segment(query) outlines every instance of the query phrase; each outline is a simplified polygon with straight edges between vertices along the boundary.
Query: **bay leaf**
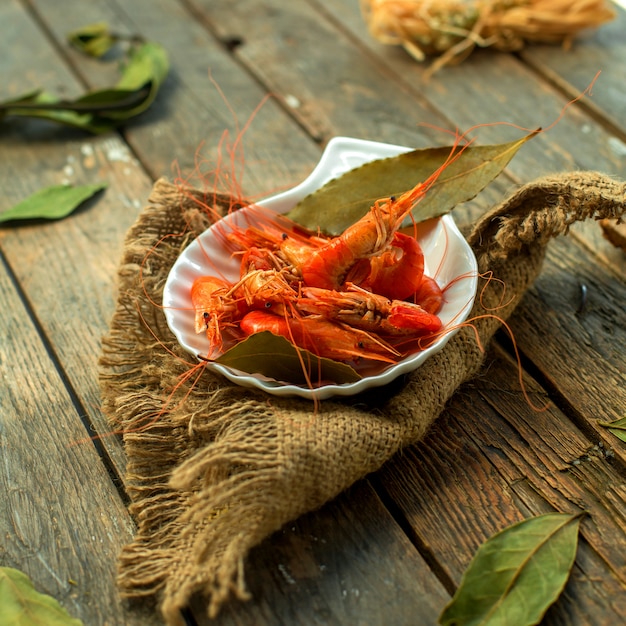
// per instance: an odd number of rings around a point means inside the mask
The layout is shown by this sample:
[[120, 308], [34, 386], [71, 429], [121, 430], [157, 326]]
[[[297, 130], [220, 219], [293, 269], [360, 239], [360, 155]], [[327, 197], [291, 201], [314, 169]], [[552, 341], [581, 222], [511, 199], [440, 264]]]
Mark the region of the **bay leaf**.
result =
[[0, 623], [4, 626], [82, 626], [83, 622], [70, 616], [66, 609], [61, 606], [57, 600], [36, 590], [28, 576], [18, 570], [8, 567], [0, 567]]
[[339, 384], [355, 382], [361, 378], [355, 370], [346, 364], [317, 356], [306, 350], [297, 348], [284, 337], [275, 335], [267, 330], [251, 335], [221, 355], [216, 362], [250, 374], [256, 373], [284, 382], [300, 385], [307, 385], [303, 364], [313, 385], [323, 381]]
[[[356, 168], [331, 181], [299, 202], [287, 215], [293, 220], [313, 232], [319, 229], [327, 235], [336, 236], [367, 213], [374, 201], [380, 198], [400, 195], [426, 179], [448, 158], [453, 150], [453, 146], [420, 149], [384, 159], [379, 159]], [[448, 165], [412, 212], [414, 219], [418, 222], [445, 214], [461, 203], [472, 199], [498, 176], [525, 142], [537, 133], [531, 133], [518, 140], [507, 143], [482, 146], [469, 146], [463, 149], [458, 158]]]
[[513, 525], [498, 533], [481, 545], [463, 576], [459, 588], [441, 615], [438, 623], [442, 626], [531, 626], [539, 623], [546, 611], [556, 600], [565, 586], [575, 559], [581, 515], [552, 513], [528, 519]]
[[142, 113], [152, 104], [159, 90], [169, 71], [169, 58], [164, 48], [155, 42], [145, 42], [130, 51], [128, 62], [124, 66], [121, 78], [114, 88], [118, 91], [135, 92], [141, 91], [146, 93], [143, 99], [133, 106], [120, 110], [101, 111], [100, 114], [108, 118], [118, 120], [124, 120]]
[[27, 105], [32, 102], [36, 101], [37, 97], [42, 93], [42, 89], [35, 89], [28, 92], [17, 97], [8, 99], [2, 102], [2, 108], [0, 108], [0, 118], [7, 113], [6, 112], [10, 107], [22, 105]]
[[105, 55], [117, 41], [117, 37], [112, 35], [106, 22], [96, 22], [98, 23], [89, 24], [67, 34], [66, 38], [68, 42], [83, 53], [97, 58]]
[[612, 422], [600, 422], [600, 425], [608, 429], [611, 433], [622, 441], [626, 442], [626, 417], [619, 419]]
[[63, 185], [55, 185], [40, 190], [16, 205], [0, 214], [0, 223], [18, 220], [43, 219], [60, 219], [68, 215], [88, 199], [106, 187], [106, 183], [81, 186]]
[[96, 114], [101, 117], [108, 118], [112, 112], [121, 111], [123, 116], [133, 116], [129, 112], [138, 106], [143, 106], [147, 97], [150, 92], [150, 86], [148, 85], [136, 90], [130, 89], [121, 89], [113, 88], [90, 92], [73, 101], [72, 108], [75, 111], [88, 111]]
[[101, 134], [114, 129], [125, 121], [142, 113], [152, 104], [169, 70], [169, 61], [167, 53], [163, 47], [153, 42], [143, 42], [130, 48], [126, 62], [122, 68], [122, 75], [114, 87], [91, 91], [75, 99], [62, 100], [42, 90], [35, 90], [21, 96], [0, 103], [0, 120], [9, 116], [39, 118], [77, 128], [95, 134]]
[[73, 101], [61, 100], [55, 96], [45, 91], [34, 91], [17, 99], [0, 103], [0, 120], [6, 116], [38, 118], [73, 127], [95, 134], [101, 134], [114, 129], [117, 125], [116, 121], [101, 119], [93, 114], [93, 106], [86, 107], [86, 112], [80, 112], [80, 106], [76, 107]]

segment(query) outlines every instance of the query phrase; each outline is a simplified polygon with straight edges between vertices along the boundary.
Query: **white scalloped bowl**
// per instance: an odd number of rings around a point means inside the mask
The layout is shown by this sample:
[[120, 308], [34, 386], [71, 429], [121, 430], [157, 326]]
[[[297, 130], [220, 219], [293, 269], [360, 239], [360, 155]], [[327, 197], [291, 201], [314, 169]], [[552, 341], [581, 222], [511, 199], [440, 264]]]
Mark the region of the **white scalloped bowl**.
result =
[[[442, 335], [425, 350], [411, 355], [375, 375], [364, 377], [356, 382], [343, 384], [329, 384], [312, 389], [278, 381], [259, 375], [240, 371], [209, 361], [207, 367], [239, 385], [263, 390], [270, 394], [281, 396], [296, 396], [319, 400], [334, 396], [348, 396], [391, 382], [399, 376], [416, 369], [433, 354], [441, 350], [470, 312], [475, 296], [477, 284], [477, 263], [472, 251], [450, 216], [446, 214], [417, 235], [424, 254], [426, 273], [434, 277], [441, 286], [450, 285], [445, 292], [445, 302], [439, 314], [444, 327], [450, 326], [450, 330]], [[167, 323], [182, 347], [195, 356], [208, 354], [209, 346], [205, 333], [195, 333], [195, 316], [190, 297], [191, 286], [196, 278], [206, 275], [222, 276], [234, 282], [239, 278], [239, 264], [224, 247], [215, 229], [231, 226], [240, 227], [249, 225], [254, 219], [254, 207], [246, 207], [231, 214], [203, 233], [183, 251], [171, 269], [164, 288], [163, 303]], [[286, 213], [303, 198], [329, 181], [369, 161], [397, 155], [411, 150], [411, 148], [337, 136], [329, 142], [317, 166], [308, 178], [296, 187], [262, 201], [257, 205], [281, 213]], [[210, 261], [206, 252], [210, 250]]]

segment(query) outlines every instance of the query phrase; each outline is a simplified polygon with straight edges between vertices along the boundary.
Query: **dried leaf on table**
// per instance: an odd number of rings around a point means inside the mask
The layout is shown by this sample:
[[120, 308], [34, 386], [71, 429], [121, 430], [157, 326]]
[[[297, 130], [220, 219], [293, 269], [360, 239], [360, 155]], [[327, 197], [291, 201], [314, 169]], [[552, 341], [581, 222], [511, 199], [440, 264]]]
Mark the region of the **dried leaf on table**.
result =
[[154, 100], [161, 85], [165, 79], [169, 70], [169, 62], [167, 54], [161, 46], [153, 42], [146, 42], [131, 52], [128, 63], [125, 65], [122, 76], [115, 89], [135, 93], [142, 90], [146, 92], [144, 98], [134, 106], [126, 108], [120, 111], [111, 110], [106, 112], [105, 117], [118, 120], [125, 120], [146, 110]]
[[61, 101], [56, 96], [44, 91], [36, 91], [23, 95], [18, 99], [0, 103], [0, 122], [6, 117], [21, 117], [38, 118], [77, 128], [93, 134], [100, 134], [111, 130], [117, 125], [110, 120], [103, 119], [93, 114], [91, 106], [83, 106], [72, 101]]
[[106, 22], [97, 22], [99, 23], [89, 24], [67, 34], [67, 41], [83, 53], [95, 57], [101, 57], [108, 52], [119, 38], [111, 33]]
[[607, 428], [610, 432], [621, 440], [626, 442], [626, 417], [619, 419], [612, 422], [601, 422], [600, 425]]
[[18, 570], [7, 567], [0, 567], [0, 624], [14, 626], [82, 626], [83, 621], [71, 617], [69, 613], [53, 598], [37, 591], [28, 577]]
[[565, 586], [575, 559], [581, 515], [551, 513], [522, 521], [507, 528], [493, 536], [480, 547], [463, 576], [459, 588], [439, 619], [441, 626], [500, 625], [532, 626], [539, 623], [546, 611], [556, 600]]
[[[21, 96], [0, 103], [0, 122], [10, 117], [34, 117], [78, 128], [93, 134], [100, 134], [114, 129], [125, 121], [142, 113], [152, 104], [169, 70], [169, 61], [167, 53], [159, 44], [152, 42], [142, 42], [131, 46], [122, 69], [121, 78], [114, 87], [91, 91], [75, 99], [64, 100], [42, 90], [34, 90]], [[104, 49], [105, 43], [98, 44]]]
[[0, 223], [12, 221], [36, 219], [60, 219], [68, 215], [88, 199], [106, 187], [106, 183], [82, 186], [60, 185], [52, 186], [42, 189], [16, 205], [0, 214]]
[[[301, 201], [287, 215], [291, 219], [312, 231], [319, 229], [329, 235], [336, 236], [367, 213], [375, 199], [401, 194], [429, 176], [451, 155], [452, 147], [439, 147], [414, 150], [394, 157], [377, 160], [350, 171], [331, 181]], [[466, 147], [456, 160], [449, 164], [424, 197], [413, 210], [413, 218], [418, 222], [445, 214], [461, 203], [472, 199], [500, 174], [523, 144], [537, 133], [531, 133], [518, 140], [502, 144]]]

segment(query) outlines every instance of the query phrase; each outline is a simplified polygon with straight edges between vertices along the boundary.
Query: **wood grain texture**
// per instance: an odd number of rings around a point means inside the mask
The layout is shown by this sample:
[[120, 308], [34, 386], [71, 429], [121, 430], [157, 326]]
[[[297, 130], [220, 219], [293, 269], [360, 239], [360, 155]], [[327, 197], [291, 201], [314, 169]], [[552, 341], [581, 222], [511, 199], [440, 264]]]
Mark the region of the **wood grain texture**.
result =
[[0, 499], [0, 564], [22, 570], [30, 577], [38, 590], [53, 596], [74, 616], [89, 624], [145, 624], [146, 612], [127, 619], [124, 605], [116, 589], [115, 574], [116, 556], [122, 545], [132, 537], [133, 525], [122, 501], [91, 441], [87, 439], [83, 423], [72, 397], [50, 357], [49, 348], [43, 343], [7, 273], [0, 273], [0, 307], [5, 313], [0, 318]]
[[[616, 454], [626, 462], [625, 450], [598, 422], [615, 420], [626, 414], [626, 371], [624, 355], [626, 321], [623, 304], [626, 298], [626, 286], [623, 280], [594, 261], [593, 257], [567, 238], [553, 242], [548, 252], [548, 262], [522, 306], [516, 312], [511, 321], [516, 340], [526, 355], [531, 355], [535, 366], [549, 385], [560, 397], [559, 402], [566, 402], [579, 425], [607, 446], [616, 447]], [[536, 315], [543, 306], [544, 313]], [[582, 285], [585, 291], [584, 301]]]
[[[586, 168], [624, 178], [623, 75], [623, 15], [568, 54], [552, 48], [530, 48], [519, 57], [480, 50], [468, 61], [423, 81], [424, 69], [400, 50], [379, 45], [367, 32], [356, 1], [206, 0], [91, 0], [77, 11], [72, 0], [9, 0], [0, 5], [0, 24], [11, 24], [0, 41], [1, 97], [15, 96], [40, 85], [57, 94], [70, 96], [116, 81], [117, 67], [84, 57], [66, 45], [65, 33], [88, 22], [107, 20], [118, 33], [139, 33], [166, 46], [173, 67], [152, 109], [117, 132], [97, 138], [42, 122], [21, 120], [0, 125], [0, 211], [47, 184], [109, 182], [108, 190], [67, 220], [1, 229], [0, 307], [11, 313], [0, 318], [0, 497], [10, 505], [0, 509], [0, 562], [23, 569], [88, 624], [155, 624], [158, 614], [119, 602], [113, 580], [117, 549], [131, 537], [132, 525], [107, 468], [91, 443], [69, 447], [68, 443], [109, 428], [99, 411], [96, 362], [114, 302], [115, 274], [124, 235], [147, 198], [153, 180], [161, 175], [189, 177], [191, 184], [213, 188], [210, 176], [224, 129], [233, 141], [265, 96], [270, 96], [245, 132], [243, 160], [220, 167], [236, 173], [236, 185], [257, 198], [297, 183], [312, 170], [327, 139], [337, 134], [416, 146], [452, 143], [448, 134], [419, 124], [423, 121], [449, 130], [502, 119], [530, 127], [552, 123], [568, 100], [594, 77], [596, 65], [606, 66], [589, 106], [572, 107], [554, 128], [527, 144], [500, 179], [454, 215], [466, 225], [516, 187], [548, 171]], [[380, 472], [266, 540], [251, 553], [246, 570], [252, 601], [227, 605], [215, 624], [237, 624], [433, 624], [480, 542], [512, 522], [544, 512], [588, 510], [572, 578], [543, 623], [553, 626], [617, 624], [626, 612], [625, 448], [597, 422], [625, 415], [624, 310], [626, 256], [606, 242], [594, 223], [550, 245], [544, 270], [510, 322], [528, 373], [525, 380], [535, 402], [552, 401], [546, 413], [533, 412], [522, 396], [507, 334], [501, 332], [482, 377], [462, 388], [424, 442], [402, 452]], [[117, 438], [104, 438], [101, 450], [116, 473], [124, 474], [124, 454]], [[481, 143], [505, 141], [520, 133], [495, 126], [477, 131]], [[197, 622], [206, 624], [204, 599], [195, 598], [192, 609]], [[582, 283], [587, 289], [587, 305], [579, 312]]]
[[[391, 517], [367, 482], [362, 481], [317, 512], [304, 516], [265, 541], [251, 553], [247, 570], [252, 598], [248, 603], [227, 606], [215, 623], [225, 626], [256, 624], [260, 626], [276, 626], [280, 624], [334, 626], [346, 623], [373, 626], [382, 626], [392, 621], [396, 625], [434, 624], [449, 597], [435, 575]], [[195, 607], [199, 620], [202, 610], [201, 601], [196, 601]]]
[[419, 123], [426, 123], [441, 126], [445, 120], [412, 96], [402, 86], [390, 84], [388, 74], [376, 65], [365, 62], [360, 50], [338, 32], [336, 28], [302, 0], [287, 3], [276, 0], [260, 3], [248, 0], [225, 4], [202, 0], [191, 0], [193, 5], [222, 38], [235, 35], [243, 42], [235, 50], [237, 57], [264, 83], [283, 100], [290, 113], [296, 117], [312, 136], [323, 142], [337, 134], [418, 147], [431, 145], [437, 133]]
[[[223, 46], [176, 0], [136, 0], [130, 3], [113, 0], [95, 0], [89, 4], [93, 15], [107, 16], [112, 28], [139, 34], [164, 46], [170, 58], [171, 70], [153, 106], [138, 120], [127, 126], [125, 136], [153, 178], [182, 176], [196, 186], [212, 189], [211, 174], [218, 159], [218, 147], [224, 133], [229, 132], [228, 142], [233, 143], [240, 139], [239, 134], [250, 118], [255, 117], [243, 138], [243, 152], [235, 154], [235, 170], [231, 171], [230, 155], [224, 151], [220, 168], [232, 178], [239, 194], [241, 185], [248, 196], [270, 195], [279, 189], [291, 186], [306, 177], [319, 158], [319, 150], [298, 125], [285, 116], [280, 106], [270, 98], [257, 112], [267, 94], [240, 66]], [[61, 46], [67, 31], [84, 24], [84, 15], [71, 12], [72, 1], [51, 2], [37, 0], [34, 4], [41, 16], [52, 29]], [[74, 63], [86, 82], [91, 83], [92, 62], [73, 55]]]
[[[590, 441], [555, 408], [538, 414], [529, 407], [519, 390], [511, 387], [511, 376], [516, 366], [496, 350], [489, 359], [489, 368], [483, 376], [460, 391], [424, 442], [407, 450], [387, 465], [380, 474], [380, 485], [401, 509], [411, 527], [456, 586], [478, 545], [514, 521], [554, 510], [573, 513], [584, 510], [589, 513], [582, 526], [582, 539], [576, 567], [566, 594], [551, 612], [545, 624], [604, 624], [618, 619], [626, 605], [623, 554], [614, 548], [625, 544], [624, 466], [614, 467], [611, 455]], [[545, 395], [531, 379], [526, 379], [533, 401], [539, 402]]]
[[623, 156], [625, 148], [623, 130], [623, 122], [626, 117], [626, 67], [623, 62], [626, 57], [626, 9], [613, 3], [613, 8], [616, 14], [615, 19], [599, 28], [580, 36], [568, 50], [555, 46], [537, 45], [528, 47], [520, 54], [524, 60], [572, 96], [586, 87], [590, 77], [597, 72], [601, 72], [593, 97], [587, 104], [595, 111], [611, 122], [615, 129], [622, 129], [619, 137], [614, 137], [611, 145], [616, 153]]

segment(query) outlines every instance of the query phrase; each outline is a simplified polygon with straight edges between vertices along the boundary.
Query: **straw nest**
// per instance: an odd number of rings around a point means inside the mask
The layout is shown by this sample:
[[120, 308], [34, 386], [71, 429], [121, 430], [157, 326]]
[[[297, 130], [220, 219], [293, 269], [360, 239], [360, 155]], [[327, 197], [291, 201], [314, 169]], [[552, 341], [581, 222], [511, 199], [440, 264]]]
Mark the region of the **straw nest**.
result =
[[438, 57], [431, 68], [431, 72], [449, 63], [462, 61], [476, 47], [491, 47], [504, 51], [519, 51], [525, 44], [536, 42], [558, 44], [569, 47], [574, 37], [584, 30], [597, 27], [616, 16], [604, 0], [361, 0], [361, 9], [372, 35], [383, 44], [401, 45], [419, 62], [430, 56]]

